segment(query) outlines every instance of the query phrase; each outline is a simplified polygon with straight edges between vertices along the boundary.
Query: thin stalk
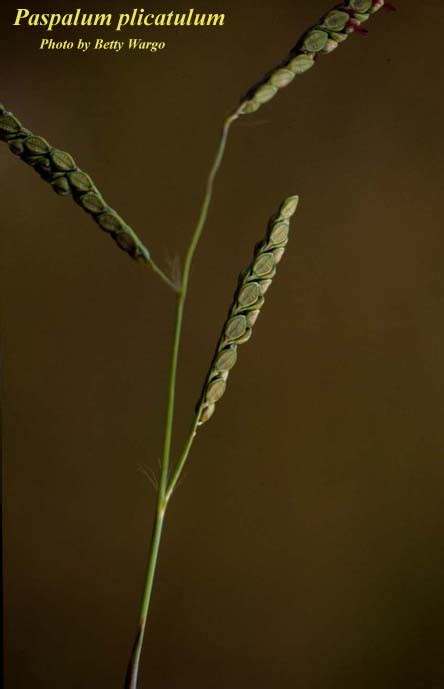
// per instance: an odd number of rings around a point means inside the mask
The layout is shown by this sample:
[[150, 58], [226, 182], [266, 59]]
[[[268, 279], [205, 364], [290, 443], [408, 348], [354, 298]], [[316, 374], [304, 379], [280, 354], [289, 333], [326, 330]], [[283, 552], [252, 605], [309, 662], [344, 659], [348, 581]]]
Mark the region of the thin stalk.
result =
[[137, 689], [138, 675], [139, 671], [140, 659], [150, 603], [155, 572], [156, 568], [165, 513], [160, 504], [160, 500], [158, 500], [153, 526], [150, 547], [149, 557], [147, 565], [145, 586], [143, 591], [138, 629], [136, 638], [128, 667], [125, 683], [125, 689]]
[[[169, 498], [172, 492], [168, 487], [169, 470], [174, 419], [177, 373], [184, 312], [194, 254], [206, 222], [212, 198], [215, 178], [222, 162], [226, 146], [230, 125], [240, 116], [237, 109], [224, 123], [222, 134], [215, 158], [208, 177], [203, 201], [197, 223], [190, 241], [185, 260], [181, 287], [178, 293], [169, 379], [167, 404], [160, 479], [157, 500], [157, 506], [149, 552], [145, 584], [142, 597], [139, 626], [133, 652], [129, 664], [125, 685], [125, 689], [137, 689], [137, 683], [141, 654], [158, 556], [164, 518]], [[198, 417], [196, 417], [196, 431]], [[191, 441], [188, 451], [191, 447]]]
[[166, 491], [166, 502], [168, 503], [175, 489], [180, 478], [188, 457], [195, 438], [196, 436], [199, 423], [199, 419], [201, 410], [199, 409], [196, 414], [191, 430], [187, 439], [183, 450], [175, 467]]
[[205, 225], [212, 198], [214, 182], [218, 171], [222, 162], [226, 146], [229, 130], [233, 122], [239, 117], [240, 108], [226, 119], [222, 131], [222, 135], [217, 153], [208, 177], [205, 194], [198, 221], [190, 242], [185, 261], [182, 285], [182, 294], [183, 302], [185, 302], [189, 281], [191, 267], [194, 255], [200, 238]]
[[196, 227], [192, 236], [185, 259], [182, 283], [178, 298], [174, 331], [173, 347], [170, 371], [169, 391], [167, 407], [160, 485], [161, 492], [165, 496], [167, 488], [174, 417], [176, 384], [179, 353], [185, 305], [188, 291], [191, 268], [195, 252], [207, 219], [209, 208], [211, 203], [215, 178], [222, 162], [230, 127], [238, 116], [237, 112], [227, 118], [224, 125], [220, 142], [212, 168], [208, 177], [204, 199]]
[[162, 280], [165, 283], [175, 292], [178, 293], [179, 289], [177, 285], [167, 276], [153, 260], [153, 259], [149, 258], [148, 263], [151, 268]]
[[132, 228], [128, 228], [139, 250], [141, 255], [145, 261], [152, 270], [156, 274], [160, 277], [162, 281], [176, 293], [179, 291], [177, 286], [161, 269], [155, 262], [147, 248], [139, 237], [136, 233]]

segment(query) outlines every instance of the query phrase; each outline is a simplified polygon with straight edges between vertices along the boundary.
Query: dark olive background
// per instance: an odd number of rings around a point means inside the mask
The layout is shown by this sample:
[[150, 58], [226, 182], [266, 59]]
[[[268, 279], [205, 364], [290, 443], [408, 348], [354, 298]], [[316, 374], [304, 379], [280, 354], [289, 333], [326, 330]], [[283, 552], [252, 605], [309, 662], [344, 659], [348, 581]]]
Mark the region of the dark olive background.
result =
[[[143, 658], [141, 689], [287, 689], [437, 689], [444, 685], [443, 410], [444, 289], [442, 97], [444, 10], [440, 0], [400, 0], [398, 14], [381, 12], [368, 23], [369, 39], [356, 36], [254, 115], [234, 126], [209, 221], [194, 268], [181, 357], [175, 451], [183, 440], [239, 271], [247, 264], [269, 216], [286, 194], [298, 192], [302, 198], [290, 243], [251, 342], [245, 346], [215, 417], [198, 437], [186, 475], [169, 511]], [[174, 300], [157, 278], [123, 254], [71, 201], [59, 198], [3, 145], [0, 150], [2, 341], [4, 402], [5, 678], [6, 689], [121, 688], [136, 624], [154, 502], [153, 489], [137, 466], [156, 468], [160, 453]], [[224, 29], [135, 29], [124, 32], [64, 29], [54, 38], [143, 36], [169, 42], [164, 53], [39, 52], [40, 29], [12, 28], [15, 4], [1, 4], [1, 100], [31, 128], [72, 153], [81, 167], [91, 173], [107, 199], [133, 225], [159, 261], [183, 254], [197, 215], [220, 124], [245, 89], [285, 55], [300, 33], [331, 7], [327, 0], [192, 2], [195, 9], [227, 11]], [[128, 0], [84, 5], [84, 11], [132, 9]], [[65, 0], [37, 8], [56, 11], [75, 7]], [[147, 9], [171, 9], [158, 2]], [[174, 10], [190, 6], [176, 0]]]

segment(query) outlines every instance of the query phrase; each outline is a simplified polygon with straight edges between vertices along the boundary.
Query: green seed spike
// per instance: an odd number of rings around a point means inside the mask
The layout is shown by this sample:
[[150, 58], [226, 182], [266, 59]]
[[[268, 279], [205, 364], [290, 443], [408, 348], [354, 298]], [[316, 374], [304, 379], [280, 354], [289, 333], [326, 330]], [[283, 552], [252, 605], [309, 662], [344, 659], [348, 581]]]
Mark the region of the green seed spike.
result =
[[325, 15], [316, 26], [309, 29], [301, 38], [285, 60], [251, 88], [241, 102], [237, 114], [244, 115], [256, 112], [261, 106], [274, 98], [278, 91], [290, 84], [296, 76], [313, 68], [317, 54], [327, 54], [333, 51], [352, 33], [364, 22], [384, 5], [384, 0], [346, 0]]
[[269, 221], [266, 238], [256, 246], [253, 259], [249, 267], [240, 275], [237, 289], [219, 340], [217, 347], [201, 396], [197, 411], [199, 425], [206, 423], [213, 415], [216, 403], [220, 400], [225, 392], [228, 377], [237, 360], [237, 348], [251, 337], [253, 327], [264, 303], [264, 296], [270, 285], [288, 242], [290, 219], [296, 211], [299, 201], [299, 196], [291, 196], [282, 203], [276, 215]]
[[11, 113], [6, 111], [4, 106], [0, 103], [0, 139], [8, 144], [11, 151], [34, 169], [45, 181], [49, 183], [57, 194], [64, 196], [70, 196], [94, 219], [101, 229], [110, 234], [120, 248], [133, 258], [145, 261], [150, 261], [150, 255], [148, 251], [128, 224], [107, 204], [89, 176], [78, 168], [74, 160], [70, 154], [52, 147], [45, 139], [24, 128], [19, 120]]

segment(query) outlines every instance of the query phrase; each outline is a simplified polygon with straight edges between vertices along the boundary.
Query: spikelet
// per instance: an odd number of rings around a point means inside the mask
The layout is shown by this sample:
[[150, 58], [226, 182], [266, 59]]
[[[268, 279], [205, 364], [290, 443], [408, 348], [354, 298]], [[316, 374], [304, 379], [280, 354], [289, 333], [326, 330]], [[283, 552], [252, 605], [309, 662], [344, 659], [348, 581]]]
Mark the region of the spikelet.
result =
[[255, 112], [265, 103], [271, 100], [277, 94], [279, 90], [289, 85], [297, 75], [304, 73], [313, 67], [317, 57], [320, 53], [327, 54], [333, 51], [355, 31], [365, 31], [360, 27], [373, 14], [384, 6], [386, 0], [346, 0], [323, 17], [319, 23], [306, 32], [292, 49], [286, 59], [274, 69], [268, 73], [256, 84], [252, 87], [242, 99], [238, 114], [247, 114]]
[[299, 197], [293, 196], [286, 199], [281, 205], [277, 214], [270, 219], [265, 240], [256, 246], [252, 263], [240, 276], [237, 289], [208, 374], [197, 409], [199, 416], [199, 426], [210, 419], [214, 412], [216, 403], [224, 394], [229, 373], [236, 363], [238, 346], [249, 340], [254, 326], [264, 302], [264, 296], [269, 287], [276, 272], [276, 268], [284, 253], [288, 240], [290, 219], [297, 209]]
[[78, 167], [70, 154], [52, 147], [46, 140], [23, 127], [18, 119], [0, 104], [0, 139], [8, 144], [11, 151], [34, 169], [44, 180], [50, 184], [56, 193], [63, 196], [70, 196], [92, 217], [102, 230], [110, 234], [120, 248], [133, 258], [148, 261], [150, 257], [147, 250], [129, 226], [105, 201], [90, 177]]

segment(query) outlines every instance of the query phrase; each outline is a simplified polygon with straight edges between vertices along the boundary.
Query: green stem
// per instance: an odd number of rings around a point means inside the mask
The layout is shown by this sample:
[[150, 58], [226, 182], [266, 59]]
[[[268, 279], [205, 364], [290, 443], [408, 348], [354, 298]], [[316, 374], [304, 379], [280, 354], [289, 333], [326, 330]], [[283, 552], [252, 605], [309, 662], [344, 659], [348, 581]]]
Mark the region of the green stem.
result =
[[192, 446], [197, 433], [201, 409], [198, 409], [190, 432], [185, 444], [184, 448], [175, 467], [166, 491], [166, 498], [167, 504], [170, 499], [177, 485], [187, 460]]
[[189, 281], [191, 267], [195, 251], [205, 225], [212, 198], [214, 182], [218, 171], [222, 162], [224, 154], [229, 131], [232, 124], [239, 116], [238, 110], [226, 119], [222, 132], [222, 135], [215, 159], [207, 180], [206, 190], [198, 221], [189, 246], [185, 260], [182, 287], [182, 293], [183, 301], [185, 302]]
[[209, 208], [211, 203], [215, 178], [222, 162], [229, 131], [231, 125], [238, 117], [237, 111], [226, 119], [217, 153], [208, 177], [205, 194], [198, 221], [191, 239], [185, 259], [182, 283], [178, 299], [174, 335], [169, 388], [169, 393], [165, 431], [160, 487], [161, 492], [166, 496], [168, 482], [169, 464], [174, 416], [175, 396], [178, 360], [183, 321], [184, 311], [189, 284], [192, 263], [196, 249], [207, 219]]
[[155, 572], [156, 568], [163, 525], [165, 512], [158, 499], [158, 503], [154, 520], [151, 539], [149, 557], [146, 572], [146, 577], [145, 586], [142, 598], [139, 623], [138, 631], [129, 663], [125, 684], [125, 689], [136, 689], [137, 685], [141, 653], [151, 597]]
[[[177, 374], [179, 354], [184, 312], [190, 277], [192, 263], [197, 246], [206, 222], [211, 202], [215, 178], [222, 162], [230, 127], [240, 114], [236, 111], [226, 119], [223, 127], [221, 139], [207, 181], [204, 198], [199, 217], [188, 248], [185, 260], [181, 287], [178, 291], [168, 390], [168, 395], [159, 487], [158, 492], [156, 512], [148, 558], [144, 591], [142, 597], [139, 627], [132, 655], [130, 659], [125, 686], [125, 689], [137, 689], [137, 682], [141, 653], [148, 614], [162, 531], [163, 523], [168, 501], [176, 484], [169, 487], [168, 482], [174, 419]], [[197, 416], [195, 426], [186, 456], [188, 455], [197, 427]], [[179, 464], [184, 463], [182, 454]]]

